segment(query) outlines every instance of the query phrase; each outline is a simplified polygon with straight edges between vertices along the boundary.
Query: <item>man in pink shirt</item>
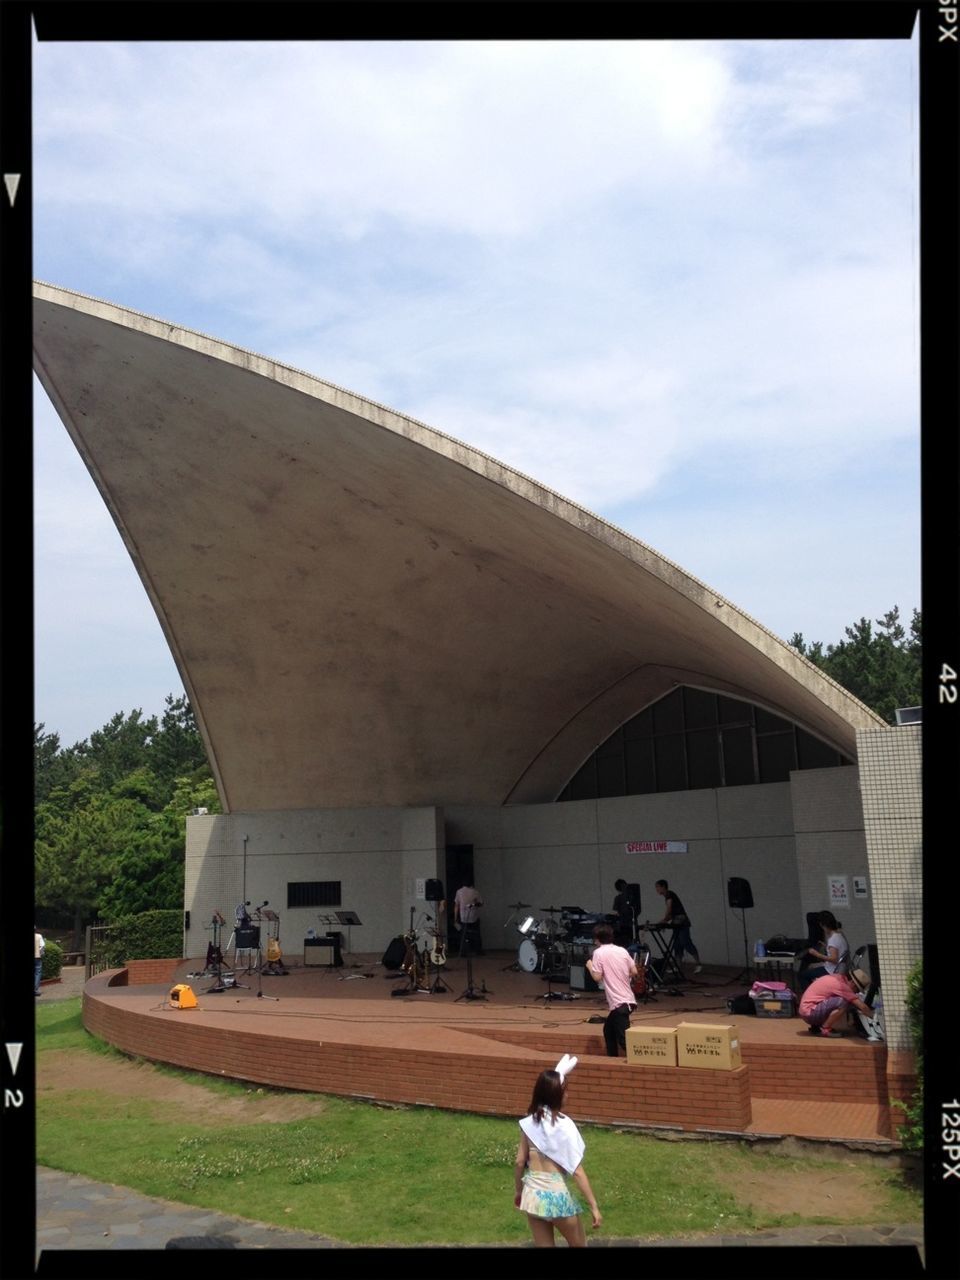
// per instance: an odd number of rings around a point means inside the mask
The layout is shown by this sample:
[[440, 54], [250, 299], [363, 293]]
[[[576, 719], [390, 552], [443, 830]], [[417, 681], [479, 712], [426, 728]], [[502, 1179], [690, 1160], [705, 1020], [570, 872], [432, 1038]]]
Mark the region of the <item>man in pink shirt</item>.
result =
[[625, 1033], [630, 1024], [630, 1013], [637, 1007], [631, 981], [638, 973], [633, 957], [623, 948], [613, 944], [613, 931], [610, 925], [605, 924], [595, 927], [593, 937], [597, 946], [586, 966], [596, 983], [602, 982], [609, 1012], [603, 1027], [607, 1056], [618, 1057], [620, 1050], [626, 1051]]
[[803, 993], [798, 1010], [800, 1017], [807, 1022], [811, 1032], [817, 1032], [826, 1037], [837, 1037], [840, 1033], [833, 1028], [851, 1006], [872, 1018], [873, 1010], [863, 1001], [861, 992], [869, 985], [869, 976], [862, 970], [857, 969], [850, 975], [830, 973], [813, 981]]

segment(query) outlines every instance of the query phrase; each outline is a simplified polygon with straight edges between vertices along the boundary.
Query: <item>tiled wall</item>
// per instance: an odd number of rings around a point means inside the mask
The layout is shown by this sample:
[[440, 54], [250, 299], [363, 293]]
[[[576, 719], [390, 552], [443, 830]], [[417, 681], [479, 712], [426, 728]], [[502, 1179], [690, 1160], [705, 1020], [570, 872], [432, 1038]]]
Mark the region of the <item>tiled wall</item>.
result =
[[[864, 831], [858, 768], [847, 768], [799, 771], [791, 774], [791, 785], [801, 903], [801, 934], [805, 932], [806, 913], [831, 909], [839, 921], [853, 953], [863, 946], [877, 941], [877, 929], [874, 915], [875, 885], [870, 874]], [[832, 902], [829, 893], [831, 876], [846, 879], [848, 901], [844, 906]], [[863, 877], [867, 884], [867, 897], [858, 899], [854, 891], [854, 877]]]
[[857, 731], [857, 743], [865, 835], [873, 892], [887, 1040], [890, 1050], [909, 1050], [912, 1046], [905, 1013], [906, 974], [922, 953], [922, 787], [921, 782], [922, 742], [920, 725]]

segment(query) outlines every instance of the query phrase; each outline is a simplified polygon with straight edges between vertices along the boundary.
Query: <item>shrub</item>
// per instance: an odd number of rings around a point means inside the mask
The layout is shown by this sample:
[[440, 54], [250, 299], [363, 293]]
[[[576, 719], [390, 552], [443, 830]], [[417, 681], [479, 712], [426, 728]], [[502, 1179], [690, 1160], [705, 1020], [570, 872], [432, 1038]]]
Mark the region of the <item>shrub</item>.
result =
[[124, 916], [113, 923], [98, 947], [97, 962], [111, 968], [123, 966], [128, 960], [139, 959], [182, 958], [183, 949], [183, 916], [180, 910], [153, 910], [134, 915]]
[[42, 980], [60, 978], [63, 962], [63, 950], [57, 943], [47, 940], [42, 958], [41, 976]]
[[894, 1104], [905, 1113], [905, 1121], [900, 1129], [899, 1138], [906, 1151], [923, 1151], [924, 1070], [923, 1049], [923, 962], [919, 959], [907, 975], [907, 996], [905, 1002], [914, 1049], [916, 1069], [916, 1085], [909, 1104], [895, 1100]]

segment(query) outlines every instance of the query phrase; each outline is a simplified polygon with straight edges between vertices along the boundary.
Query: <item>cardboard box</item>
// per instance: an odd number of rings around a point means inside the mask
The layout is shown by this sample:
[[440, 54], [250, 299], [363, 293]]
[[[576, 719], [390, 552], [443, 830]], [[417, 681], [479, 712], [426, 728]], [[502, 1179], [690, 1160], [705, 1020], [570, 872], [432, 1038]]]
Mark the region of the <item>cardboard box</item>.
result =
[[657, 1027], [631, 1027], [626, 1032], [626, 1047], [627, 1063], [634, 1065], [646, 1065], [675, 1067], [677, 1063], [677, 1028]]
[[735, 1026], [726, 1024], [709, 1024], [681, 1023], [677, 1028], [677, 1062], [679, 1067], [731, 1070], [741, 1066], [741, 1050], [738, 1031]]

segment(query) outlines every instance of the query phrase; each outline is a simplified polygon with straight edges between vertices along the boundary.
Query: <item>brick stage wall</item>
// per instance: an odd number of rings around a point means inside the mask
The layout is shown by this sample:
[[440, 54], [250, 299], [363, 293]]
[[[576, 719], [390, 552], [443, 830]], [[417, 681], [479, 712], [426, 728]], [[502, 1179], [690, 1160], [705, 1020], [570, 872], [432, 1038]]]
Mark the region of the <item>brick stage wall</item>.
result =
[[[83, 1023], [90, 1032], [132, 1055], [220, 1076], [291, 1089], [425, 1105], [502, 1116], [525, 1114], [537, 1074], [557, 1061], [556, 1043], [545, 1044], [541, 1058], [529, 1053], [539, 1046], [529, 1044], [516, 1059], [500, 1056], [327, 1043], [214, 1028], [192, 1021], [190, 1009], [172, 1010], [166, 1018], [113, 1006], [87, 990], [83, 1000]], [[665, 1068], [633, 1068], [598, 1055], [590, 1060], [585, 1053], [575, 1076], [577, 1120], [596, 1123], [653, 1126], [691, 1130], [743, 1131], [751, 1122], [750, 1081], [747, 1067], [729, 1071]], [[123, 985], [122, 971], [110, 978], [111, 985]]]
[[147, 985], [171, 982], [179, 966], [182, 962], [178, 959], [143, 959], [126, 961], [126, 969], [119, 972], [127, 974], [126, 983], [114, 981], [113, 985]]

